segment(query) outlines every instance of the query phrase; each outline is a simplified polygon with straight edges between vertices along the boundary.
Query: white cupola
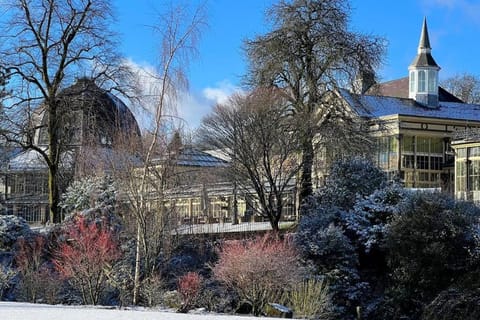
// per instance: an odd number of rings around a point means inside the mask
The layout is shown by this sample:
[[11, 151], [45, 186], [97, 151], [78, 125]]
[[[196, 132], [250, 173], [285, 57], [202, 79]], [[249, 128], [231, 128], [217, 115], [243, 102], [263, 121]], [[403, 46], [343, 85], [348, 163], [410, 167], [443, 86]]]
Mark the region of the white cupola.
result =
[[422, 105], [433, 108], [437, 108], [439, 103], [438, 94], [438, 76], [440, 68], [432, 57], [426, 19], [424, 18], [420, 39], [417, 52], [417, 55], [409, 67], [409, 98], [413, 99]]

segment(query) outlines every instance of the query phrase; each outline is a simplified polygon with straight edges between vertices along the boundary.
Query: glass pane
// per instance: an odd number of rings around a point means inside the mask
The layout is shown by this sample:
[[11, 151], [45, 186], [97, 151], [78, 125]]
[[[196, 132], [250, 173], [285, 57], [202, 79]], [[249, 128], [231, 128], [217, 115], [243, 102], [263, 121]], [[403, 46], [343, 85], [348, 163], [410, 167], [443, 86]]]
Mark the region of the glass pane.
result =
[[428, 73], [428, 90], [429, 92], [433, 92], [435, 91], [436, 81], [435, 71], [431, 70], [429, 70]]
[[418, 74], [418, 91], [421, 92], [425, 92], [425, 71], [419, 71]]
[[414, 137], [410, 136], [404, 136], [402, 140], [403, 145], [402, 147], [402, 151], [407, 152], [414, 152]]
[[411, 71], [413, 72], [410, 72], [410, 91], [413, 92], [415, 91], [415, 72]]
[[443, 140], [440, 138], [432, 138], [431, 141], [431, 153], [437, 153], [442, 154], [443, 152]]

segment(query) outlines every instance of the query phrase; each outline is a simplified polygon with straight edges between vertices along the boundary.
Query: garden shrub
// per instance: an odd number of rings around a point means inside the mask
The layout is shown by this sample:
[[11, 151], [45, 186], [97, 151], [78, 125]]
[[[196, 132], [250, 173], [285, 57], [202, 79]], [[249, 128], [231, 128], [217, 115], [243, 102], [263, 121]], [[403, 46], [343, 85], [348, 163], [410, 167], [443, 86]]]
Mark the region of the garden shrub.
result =
[[6, 251], [10, 251], [19, 237], [29, 238], [33, 233], [30, 228], [26, 221], [22, 218], [14, 215], [0, 215], [0, 250]]
[[180, 295], [182, 299], [182, 307], [178, 310], [181, 312], [186, 312], [190, 310], [196, 303], [201, 290], [202, 278], [198, 273], [194, 272], [188, 272], [182, 276], [178, 279], [177, 290]]
[[460, 202], [440, 193], [417, 193], [404, 202], [399, 215], [395, 216], [390, 226], [387, 238], [388, 254], [388, 264], [391, 270], [392, 282], [390, 293], [392, 304], [398, 306], [397, 314], [416, 317], [422, 312], [422, 308], [441, 292], [456, 282], [478, 264], [478, 257], [476, 253], [480, 245], [478, 234], [478, 228], [480, 213], [480, 209], [471, 204]]
[[27, 240], [20, 236], [15, 246], [15, 264], [20, 276], [17, 285], [17, 299], [24, 301], [36, 303], [36, 302], [57, 303], [58, 295], [62, 287], [62, 282], [57, 273], [54, 272], [53, 267], [48, 260], [48, 251], [45, 237], [38, 235]]
[[219, 259], [213, 269], [215, 277], [237, 293], [242, 302], [247, 303], [251, 306], [254, 315], [260, 315], [268, 302], [278, 302], [285, 291], [289, 291], [301, 279], [302, 273], [299, 267], [299, 255], [290, 240], [282, 240], [268, 234], [255, 239], [242, 241], [228, 241], [223, 244], [219, 254]]
[[287, 301], [293, 310], [296, 317], [299, 317], [303, 319], [326, 319], [330, 318], [331, 306], [329, 291], [327, 283], [323, 280], [309, 279], [295, 285], [292, 291], [288, 295]]
[[480, 288], [472, 289], [465, 289], [453, 288], [441, 292], [430, 304], [426, 306], [421, 319], [424, 320], [475, 320], [480, 319]]
[[93, 223], [88, 223], [83, 216], [79, 216], [74, 223], [69, 224], [65, 231], [64, 237], [65, 241], [59, 245], [58, 249], [54, 254], [55, 257], [53, 261], [57, 271], [75, 288], [81, 292], [83, 303], [95, 305], [99, 303], [101, 296], [107, 289], [107, 280], [112, 268], [113, 263], [117, 261], [121, 255], [118, 241], [114, 234], [109, 230], [108, 226], [104, 226]]

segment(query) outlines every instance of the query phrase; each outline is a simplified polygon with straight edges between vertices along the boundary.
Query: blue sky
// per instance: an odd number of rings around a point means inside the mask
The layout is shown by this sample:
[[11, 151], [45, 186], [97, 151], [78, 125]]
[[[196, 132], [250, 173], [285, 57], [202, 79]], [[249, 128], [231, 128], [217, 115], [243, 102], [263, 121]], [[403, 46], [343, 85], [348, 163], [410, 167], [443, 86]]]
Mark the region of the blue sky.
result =
[[[384, 37], [389, 42], [383, 66], [379, 71], [380, 78], [384, 81], [400, 78], [406, 76], [408, 66], [416, 54], [423, 18], [427, 17], [433, 56], [441, 67], [440, 79], [467, 72], [480, 76], [480, 0], [352, 0], [351, 28], [360, 32]], [[179, 107], [179, 115], [185, 119], [190, 127], [197, 127], [202, 116], [208, 113], [212, 105], [229, 95], [241, 85], [241, 78], [245, 71], [245, 61], [242, 49], [242, 40], [267, 32], [264, 11], [276, 0], [207, 0], [208, 27], [203, 30], [199, 45], [199, 56], [193, 60], [188, 72], [190, 87]], [[155, 10], [162, 11], [162, 0], [116, 0], [117, 25], [111, 27], [121, 33], [122, 53], [139, 66], [155, 65], [158, 41], [149, 26], [155, 25], [157, 16]], [[191, 0], [185, 2], [193, 5], [201, 0]]]

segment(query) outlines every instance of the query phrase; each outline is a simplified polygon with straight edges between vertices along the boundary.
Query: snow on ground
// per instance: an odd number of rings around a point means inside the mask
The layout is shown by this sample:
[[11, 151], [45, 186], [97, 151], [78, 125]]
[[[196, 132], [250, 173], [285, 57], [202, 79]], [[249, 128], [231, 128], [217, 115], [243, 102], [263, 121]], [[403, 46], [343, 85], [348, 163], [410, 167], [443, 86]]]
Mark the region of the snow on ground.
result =
[[151, 309], [130, 309], [126, 310], [110, 309], [101, 307], [66, 306], [22, 303], [14, 302], [0, 302], [0, 319], [3, 320], [94, 320], [156, 320], [207, 320], [211, 319], [216, 320], [251, 320], [255, 318], [253, 317], [212, 314], [208, 313], [194, 314], [182, 314], [173, 312]]

